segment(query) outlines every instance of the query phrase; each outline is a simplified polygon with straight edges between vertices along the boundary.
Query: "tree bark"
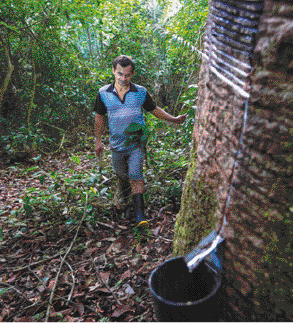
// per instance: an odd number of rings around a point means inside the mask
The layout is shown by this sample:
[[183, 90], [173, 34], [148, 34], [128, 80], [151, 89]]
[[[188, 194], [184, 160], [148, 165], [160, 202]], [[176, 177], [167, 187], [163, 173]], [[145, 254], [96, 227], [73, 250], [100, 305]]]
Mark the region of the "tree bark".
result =
[[[229, 189], [234, 161], [234, 153], [237, 149], [238, 142], [237, 138], [240, 132], [243, 118], [243, 110], [244, 100], [235, 94], [231, 95], [231, 90], [212, 74], [208, 72], [208, 62], [203, 58], [200, 75], [198, 99], [198, 104], [195, 117], [193, 146], [191, 151], [189, 167], [183, 189], [183, 193], [181, 201], [181, 208], [175, 226], [174, 249], [173, 251], [175, 256], [186, 254], [196, 246], [202, 238], [206, 236], [214, 229], [218, 229], [222, 226], [223, 212]], [[220, 140], [219, 128], [224, 131], [223, 137], [223, 141]], [[212, 86], [214, 91], [209, 88]], [[217, 122], [222, 125], [216, 125]]]
[[[226, 291], [224, 312], [234, 313], [232, 317], [226, 317], [225, 321], [280, 321], [293, 319], [292, 301], [293, 279], [292, 270], [293, 262], [292, 239], [293, 222], [292, 218], [293, 210], [292, 160], [293, 152], [292, 58], [293, 40], [293, 7], [292, 2], [265, 0], [258, 27], [258, 31], [253, 51], [252, 70], [250, 74], [250, 95], [247, 106], [244, 99], [212, 72], [208, 65], [208, 61], [204, 58], [201, 68], [199, 86], [199, 96], [194, 128], [194, 141], [189, 168], [184, 186], [181, 208], [175, 226], [174, 255], [185, 255], [214, 227], [218, 231], [223, 222], [223, 215], [228, 219], [224, 232], [226, 247], [223, 268], [224, 287]], [[240, 142], [243, 133], [240, 154], [238, 154]], [[243, 63], [243, 58], [237, 57], [239, 61]]]
[[7, 63], [7, 73], [4, 80], [2, 87], [0, 89], [0, 107], [1, 109], [3, 97], [5, 92], [6, 91], [10, 81], [14, 68], [14, 66], [12, 65], [9, 53], [9, 50], [0, 32], [0, 41], [4, 49]]

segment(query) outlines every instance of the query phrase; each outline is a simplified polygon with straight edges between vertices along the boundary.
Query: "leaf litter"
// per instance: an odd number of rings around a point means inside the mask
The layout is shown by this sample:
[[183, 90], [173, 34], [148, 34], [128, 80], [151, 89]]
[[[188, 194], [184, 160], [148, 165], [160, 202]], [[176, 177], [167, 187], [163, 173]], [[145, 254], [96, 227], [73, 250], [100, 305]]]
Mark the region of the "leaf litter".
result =
[[[61, 270], [53, 298], [48, 320], [53, 321], [154, 321], [152, 305], [148, 282], [151, 271], [172, 255], [173, 230], [176, 217], [168, 208], [157, 203], [159, 199], [155, 199], [148, 210], [149, 230], [140, 235], [136, 234], [134, 224], [120, 216], [113, 217], [100, 214], [98, 221], [91, 224], [93, 231], [83, 222], [75, 242]], [[70, 225], [52, 224], [40, 213], [32, 220], [17, 216], [19, 209], [24, 206], [21, 197], [25, 188], [46, 189], [51, 183], [50, 177], [41, 182], [36, 180], [33, 172], [24, 173], [20, 168], [7, 167], [1, 171], [0, 184], [2, 188], [0, 198], [1, 251], [0, 264], [0, 321], [44, 321], [51, 294], [61, 262], [75, 235], [76, 226]], [[46, 171], [54, 171], [66, 169], [65, 158], [50, 159], [46, 160]], [[85, 159], [80, 162], [85, 168], [90, 170], [92, 166]], [[79, 171], [84, 170], [79, 165], [73, 165]], [[26, 228], [22, 232], [20, 228]]]

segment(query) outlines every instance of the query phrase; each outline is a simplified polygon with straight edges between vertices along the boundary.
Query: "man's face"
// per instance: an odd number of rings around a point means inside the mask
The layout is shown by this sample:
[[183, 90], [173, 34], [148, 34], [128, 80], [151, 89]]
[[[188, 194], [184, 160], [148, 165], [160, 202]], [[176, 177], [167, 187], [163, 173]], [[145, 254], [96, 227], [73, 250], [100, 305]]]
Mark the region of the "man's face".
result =
[[117, 64], [115, 71], [114, 68], [112, 70], [115, 77], [115, 82], [119, 84], [118, 85], [122, 87], [126, 87], [129, 86], [131, 79], [134, 74], [130, 65], [125, 67], [123, 67], [119, 64]]

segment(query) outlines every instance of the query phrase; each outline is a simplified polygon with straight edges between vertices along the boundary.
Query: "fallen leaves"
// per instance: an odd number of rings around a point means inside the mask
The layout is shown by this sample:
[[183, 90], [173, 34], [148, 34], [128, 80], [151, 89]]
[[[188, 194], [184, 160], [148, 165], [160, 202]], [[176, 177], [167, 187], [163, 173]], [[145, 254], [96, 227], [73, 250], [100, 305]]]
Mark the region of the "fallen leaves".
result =
[[100, 275], [100, 283], [104, 284], [105, 283], [107, 284], [109, 280], [110, 274], [109, 272], [101, 272], [99, 273]]
[[131, 270], [129, 269], [123, 273], [119, 278], [119, 280], [123, 281], [124, 280], [131, 277]]
[[131, 305], [129, 304], [125, 304], [127, 305], [123, 305], [116, 307], [112, 315], [112, 317], [116, 318], [121, 316], [123, 314], [129, 311], [135, 312], [133, 311], [135, 311]]
[[[138, 240], [134, 235], [134, 227], [129, 221], [118, 217], [116, 221], [100, 214], [97, 222], [91, 224], [94, 232], [90, 232], [85, 224], [81, 226], [80, 233], [76, 243], [66, 259], [67, 265], [63, 265], [57, 285], [50, 315], [50, 321], [74, 322], [79, 321], [139, 321], [152, 321], [152, 305], [148, 285], [148, 279], [151, 271], [164, 261], [172, 251], [172, 244], [162, 239], [172, 239], [175, 216], [168, 215], [165, 207], [160, 209], [153, 205], [150, 216], [150, 235]], [[42, 184], [34, 177], [29, 174], [21, 174], [20, 170], [15, 169], [3, 173], [0, 183], [4, 188], [0, 195], [0, 224], [5, 222], [1, 245], [0, 268], [0, 321], [40, 321], [44, 320], [50, 296], [61, 261], [75, 234], [76, 226], [67, 226], [65, 231], [56, 221], [52, 224], [51, 218], [56, 220], [64, 210], [56, 210], [56, 215], [39, 213], [30, 218], [17, 218], [17, 211], [21, 206], [20, 197], [25, 187], [41, 187], [45, 189], [52, 184], [47, 177]], [[23, 228], [27, 230], [17, 236], [15, 232]], [[56, 161], [56, 165], [62, 169], [63, 161]], [[65, 215], [71, 213], [68, 208]]]
[[81, 317], [84, 313], [84, 311], [85, 309], [82, 303], [78, 303], [76, 306], [77, 309]]

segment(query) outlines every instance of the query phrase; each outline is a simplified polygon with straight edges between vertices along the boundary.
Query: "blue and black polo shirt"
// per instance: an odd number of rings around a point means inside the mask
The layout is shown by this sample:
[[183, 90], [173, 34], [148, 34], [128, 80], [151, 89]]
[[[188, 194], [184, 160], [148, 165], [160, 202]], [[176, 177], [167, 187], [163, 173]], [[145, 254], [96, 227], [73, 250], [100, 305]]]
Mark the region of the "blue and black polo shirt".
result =
[[133, 147], [125, 147], [125, 143], [126, 137], [123, 132], [125, 131], [131, 122], [135, 122], [144, 125], [145, 123], [144, 117], [142, 112], [142, 108], [149, 112], [153, 111], [156, 107], [155, 103], [146, 89], [142, 86], [130, 83], [130, 89], [125, 95], [122, 102], [120, 99], [116, 91], [113, 83], [102, 87], [99, 91], [97, 95], [94, 107], [95, 112], [100, 115], [104, 115], [108, 114], [110, 137], [110, 148], [116, 151], [124, 151]]

